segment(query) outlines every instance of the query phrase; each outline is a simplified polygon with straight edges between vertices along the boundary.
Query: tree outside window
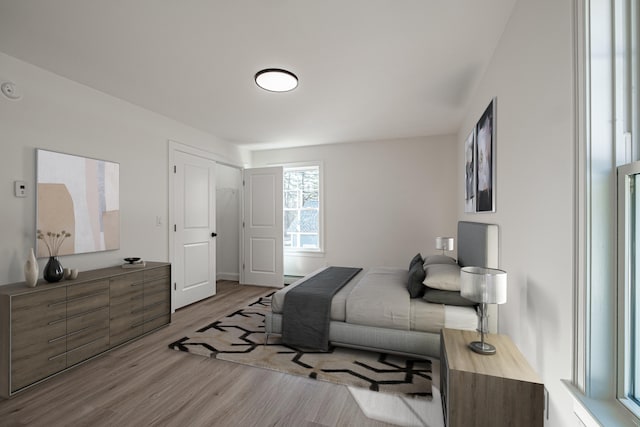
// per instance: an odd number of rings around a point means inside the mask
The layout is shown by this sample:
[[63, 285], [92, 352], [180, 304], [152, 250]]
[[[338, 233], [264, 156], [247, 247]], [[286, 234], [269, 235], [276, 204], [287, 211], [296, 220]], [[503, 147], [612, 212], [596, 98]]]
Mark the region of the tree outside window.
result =
[[320, 166], [305, 166], [303, 167], [285, 167], [283, 173], [284, 201], [284, 249], [305, 250], [320, 250]]

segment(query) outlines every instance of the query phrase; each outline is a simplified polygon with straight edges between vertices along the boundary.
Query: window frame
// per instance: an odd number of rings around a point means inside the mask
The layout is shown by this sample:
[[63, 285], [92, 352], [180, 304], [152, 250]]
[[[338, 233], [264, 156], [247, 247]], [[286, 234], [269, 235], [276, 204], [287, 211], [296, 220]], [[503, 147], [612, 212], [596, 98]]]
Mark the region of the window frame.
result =
[[[640, 389], [640, 384], [637, 380], [637, 373], [633, 373], [633, 369], [640, 369], [640, 365], [633, 366], [633, 351], [640, 352], [640, 343], [632, 335], [637, 336], [638, 331], [632, 324], [632, 312], [638, 309], [634, 303], [634, 292], [638, 292], [640, 289], [633, 289], [632, 281], [638, 281], [633, 276], [631, 267], [633, 250], [629, 233], [633, 233], [630, 216], [632, 212], [629, 194], [630, 183], [632, 175], [640, 175], [640, 161], [618, 166], [617, 171], [618, 208], [617, 229], [618, 248], [617, 257], [618, 268], [617, 291], [617, 328], [618, 332], [617, 347], [617, 388], [616, 399], [636, 416], [640, 419], [640, 400], [635, 400], [629, 397], [632, 392], [632, 388]], [[640, 192], [640, 187], [635, 190]]]
[[574, 271], [575, 300], [574, 309], [574, 361], [572, 381], [565, 383], [574, 398], [574, 413], [586, 426], [599, 425], [637, 426], [640, 419], [640, 405], [626, 397], [625, 344], [624, 335], [619, 332], [620, 323], [625, 321], [625, 289], [620, 289], [624, 264], [624, 241], [619, 237], [618, 180], [618, 168], [640, 158], [638, 126], [640, 111], [636, 89], [638, 85], [638, 58], [631, 53], [637, 48], [640, 19], [636, 3], [629, 0], [574, 0], [575, 96], [575, 185], [574, 212], [575, 216]]
[[[322, 161], [308, 161], [304, 162], [287, 163], [282, 165], [283, 169], [283, 180], [286, 169], [300, 169], [312, 167], [318, 167], [319, 179], [318, 201], [319, 205], [318, 212], [318, 248], [298, 248], [284, 247], [284, 255], [322, 255], [325, 253], [324, 246], [324, 178], [324, 169]], [[285, 191], [283, 186], [283, 239], [284, 237], [284, 216], [285, 209], [284, 204], [286, 200], [284, 196]]]

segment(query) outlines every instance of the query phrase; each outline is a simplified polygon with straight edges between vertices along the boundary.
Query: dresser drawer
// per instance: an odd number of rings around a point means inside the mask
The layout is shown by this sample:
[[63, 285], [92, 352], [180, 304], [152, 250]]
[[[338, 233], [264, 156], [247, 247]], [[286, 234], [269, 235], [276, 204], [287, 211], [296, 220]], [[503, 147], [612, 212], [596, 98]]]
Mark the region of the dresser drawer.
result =
[[146, 292], [144, 294], [144, 302], [145, 312], [147, 309], [147, 307], [155, 306], [162, 302], [170, 302], [171, 295], [168, 290], [162, 290], [164, 291]]
[[[77, 364], [79, 355], [84, 355], [85, 358], [92, 356], [108, 348], [109, 338], [109, 307], [67, 320], [67, 339], [66, 343], [67, 355], [67, 365]], [[91, 349], [97, 350], [94, 354]]]
[[152, 316], [147, 317], [147, 315], [145, 312], [145, 321], [143, 327], [143, 332], [148, 332], [170, 323], [171, 317], [169, 313]]
[[66, 341], [64, 333], [62, 337], [45, 345], [35, 344], [30, 343], [26, 345], [22, 342], [14, 343], [12, 348], [11, 367], [11, 391], [13, 392], [61, 370], [66, 367]]
[[109, 343], [108, 328], [102, 333], [98, 334], [98, 332], [91, 336], [92, 339], [85, 343], [67, 352], [67, 366], [71, 366], [83, 361], [90, 357], [94, 356], [108, 349]]
[[108, 326], [109, 318], [109, 307], [103, 307], [103, 308], [71, 317], [67, 318], [67, 335], [70, 337], [77, 332], [88, 329], [103, 328]]
[[170, 266], [164, 266], [162, 267], [156, 268], [144, 271], [144, 280], [149, 281], [157, 279], [166, 277], [168, 281], [170, 281], [169, 277], [170, 277]]
[[109, 281], [103, 281], [101, 282], [95, 282], [91, 284], [86, 284], [92, 286], [81, 285], [81, 289], [72, 289], [76, 292], [71, 293], [71, 286], [67, 294], [67, 318], [69, 318], [89, 313], [96, 310], [109, 306]]
[[142, 293], [138, 297], [110, 307], [110, 318], [112, 321], [117, 319], [121, 317], [128, 317], [136, 315], [141, 315], [143, 311], [143, 302]]
[[110, 280], [110, 292], [112, 300], [117, 302], [120, 298], [125, 298], [133, 293], [141, 292], [144, 279], [144, 272], [141, 271], [119, 276]]
[[39, 292], [15, 296], [12, 298], [11, 315], [12, 331], [13, 335], [32, 334], [38, 329], [47, 327], [57, 322], [64, 322], [66, 315], [66, 288], [58, 288]]
[[139, 315], [135, 316], [121, 317], [116, 319], [112, 319], [110, 323], [110, 331], [109, 335], [110, 343], [112, 347], [123, 343], [139, 336], [143, 333], [143, 317], [141, 312]]

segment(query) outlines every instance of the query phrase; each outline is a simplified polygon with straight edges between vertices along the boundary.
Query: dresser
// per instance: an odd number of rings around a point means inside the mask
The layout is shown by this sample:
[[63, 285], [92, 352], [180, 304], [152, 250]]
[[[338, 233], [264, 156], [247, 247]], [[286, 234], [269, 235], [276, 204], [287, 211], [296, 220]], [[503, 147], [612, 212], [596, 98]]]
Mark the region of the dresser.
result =
[[475, 426], [480, 427], [514, 427], [542, 427], [544, 423], [544, 385], [523, 356], [507, 335], [495, 334], [485, 335], [485, 340], [496, 347], [496, 355], [483, 355], [475, 353], [467, 347], [469, 342], [479, 341], [480, 336], [478, 332], [449, 329], [443, 329], [441, 333], [441, 392], [445, 426], [450, 427]]
[[120, 266], [81, 272], [76, 280], [65, 280], [52, 284], [40, 280], [35, 288], [29, 288], [23, 282], [0, 286], [0, 396], [7, 398], [40, 381], [108, 350], [170, 323], [171, 311], [170, 263], [147, 262], [146, 266], [133, 269], [124, 269]]

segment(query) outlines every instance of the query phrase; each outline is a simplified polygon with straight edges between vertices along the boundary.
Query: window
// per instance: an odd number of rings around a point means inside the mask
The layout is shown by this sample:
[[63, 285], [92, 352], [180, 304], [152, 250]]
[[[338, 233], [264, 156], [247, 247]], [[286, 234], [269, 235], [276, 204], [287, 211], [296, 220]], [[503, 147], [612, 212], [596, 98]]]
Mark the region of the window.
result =
[[285, 167], [283, 171], [284, 205], [284, 249], [299, 251], [314, 251], [318, 252], [322, 250], [321, 227], [321, 188], [320, 164], [291, 167]]
[[587, 0], [575, 2], [577, 38], [576, 64], [578, 140], [576, 162], [576, 289], [575, 346], [573, 384], [579, 392], [573, 394], [588, 410], [577, 416], [591, 418], [604, 425], [636, 425], [640, 417], [640, 268], [640, 173], [639, 126], [640, 111], [637, 93], [638, 83], [638, 3], [630, 0]]
[[640, 162], [635, 162], [618, 168], [618, 256], [619, 260], [618, 283], [619, 300], [618, 311], [618, 327], [620, 332], [618, 350], [621, 354], [618, 377], [618, 397], [624, 405], [634, 412], [638, 413], [640, 402], [640, 312], [640, 244]]

